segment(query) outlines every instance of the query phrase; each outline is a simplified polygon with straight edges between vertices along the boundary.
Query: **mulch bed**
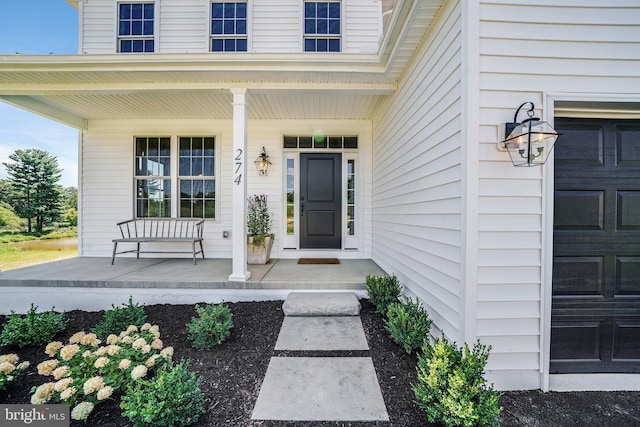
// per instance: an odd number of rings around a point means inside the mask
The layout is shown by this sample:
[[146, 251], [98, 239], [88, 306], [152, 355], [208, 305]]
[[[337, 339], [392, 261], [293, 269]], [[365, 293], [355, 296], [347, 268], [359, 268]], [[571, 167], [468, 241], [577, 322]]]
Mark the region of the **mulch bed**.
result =
[[[191, 359], [190, 368], [203, 378], [202, 388], [207, 398], [205, 413], [196, 425], [201, 426], [264, 426], [269, 427], [292, 426], [349, 426], [353, 427], [388, 426], [430, 426], [424, 414], [413, 401], [414, 396], [409, 385], [416, 381], [416, 355], [409, 355], [391, 340], [384, 329], [382, 319], [367, 300], [363, 300], [361, 317], [370, 348], [369, 352], [354, 352], [354, 356], [372, 356], [391, 422], [308, 422], [252, 421], [250, 417], [271, 356], [307, 356], [309, 352], [273, 351], [283, 318], [282, 301], [251, 303], [230, 303], [234, 324], [231, 338], [213, 350], [196, 350], [191, 347], [185, 326], [196, 313], [193, 305], [153, 305], [145, 307], [149, 322], [158, 325], [164, 345], [175, 347], [174, 360]], [[500, 416], [502, 426], [640, 426], [640, 392], [542, 393], [538, 391], [506, 392], [500, 400], [504, 410]], [[17, 353], [22, 361], [27, 360], [32, 362], [26, 374], [0, 392], [0, 403], [29, 403], [31, 388], [45, 382], [36, 372], [36, 365], [46, 359], [43, 346], [22, 349], [0, 346], [0, 354]], [[117, 401], [112, 400], [97, 407], [86, 423], [72, 422], [71, 426], [106, 426], [121, 427], [131, 425], [121, 414]], [[67, 313], [67, 328], [55, 339], [66, 342], [73, 333], [82, 330], [87, 331], [102, 319], [103, 312], [88, 312], [75, 310]], [[323, 355], [348, 356], [350, 352], [322, 352]], [[0, 315], [0, 324], [4, 323], [4, 317]]]

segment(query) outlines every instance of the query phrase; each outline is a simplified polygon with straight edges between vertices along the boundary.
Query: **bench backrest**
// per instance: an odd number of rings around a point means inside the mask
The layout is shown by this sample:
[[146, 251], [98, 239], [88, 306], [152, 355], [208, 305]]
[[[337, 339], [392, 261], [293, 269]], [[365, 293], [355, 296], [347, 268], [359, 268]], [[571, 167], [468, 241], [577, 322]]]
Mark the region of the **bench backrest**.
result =
[[170, 218], [139, 218], [121, 222], [117, 224], [123, 238], [202, 238], [204, 225], [204, 219]]

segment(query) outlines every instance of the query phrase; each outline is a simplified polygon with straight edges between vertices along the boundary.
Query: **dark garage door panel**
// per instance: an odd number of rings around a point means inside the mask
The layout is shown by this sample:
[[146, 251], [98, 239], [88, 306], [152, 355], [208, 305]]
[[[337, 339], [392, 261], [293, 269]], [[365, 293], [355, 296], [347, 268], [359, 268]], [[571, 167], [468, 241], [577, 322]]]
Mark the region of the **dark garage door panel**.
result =
[[563, 133], [555, 148], [554, 249], [552, 319], [551, 372], [640, 372], [640, 121], [556, 119], [556, 129]]

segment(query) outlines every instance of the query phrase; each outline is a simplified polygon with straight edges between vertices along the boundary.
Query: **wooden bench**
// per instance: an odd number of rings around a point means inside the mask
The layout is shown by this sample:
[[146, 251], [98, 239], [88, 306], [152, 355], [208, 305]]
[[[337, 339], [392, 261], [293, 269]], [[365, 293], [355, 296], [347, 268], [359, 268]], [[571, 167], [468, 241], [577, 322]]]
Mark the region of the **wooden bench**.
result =
[[[117, 224], [121, 234], [121, 238], [113, 239], [114, 246], [111, 264], [113, 265], [116, 254], [131, 253], [136, 253], [138, 259], [140, 253], [192, 253], [194, 266], [196, 263], [196, 255], [201, 253], [203, 259], [205, 258], [202, 245], [203, 236], [204, 220], [200, 219], [166, 218], [141, 218], [137, 219], [131, 219]], [[192, 248], [191, 252], [183, 251], [161, 252], [157, 251], [140, 251], [140, 243], [192, 243]], [[136, 249], [117, 252], [117, 247], [119, 243], [136, 243]], [[196, 243], [200, 245], [200, 250], [196, 251]]]

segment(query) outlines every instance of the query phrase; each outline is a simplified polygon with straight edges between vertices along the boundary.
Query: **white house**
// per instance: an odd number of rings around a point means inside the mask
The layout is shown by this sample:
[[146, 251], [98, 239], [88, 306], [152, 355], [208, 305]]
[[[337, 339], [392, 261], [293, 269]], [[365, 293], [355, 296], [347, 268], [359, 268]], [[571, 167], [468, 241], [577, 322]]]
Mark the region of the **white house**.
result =
[[[275, 217], [274, 257], [328, 256], [371, 259], [406, 285], [408, 295], [420, 297], [428, 309], [436, 330], [459, 342], [482, 342], [492, 346], [487, 376], [502, 389], [640, 388], [640, 104], [640, 4], [626, 0], [490, 0], [238, 0], [224, 3], [208, 0], [66, 0], [79, 11], [79, 55], [3, 55], [0, 59], [0, 100], [79, 128], [80, 256], [110, 256], [115, 223], [131, 217], [153, 215], [206, 217], [205, 251], [209, 257], [233, 258], [232, 280], [246, 280], [245, 199], [251, 194], [266, 194]], [[519, 104], [535, 103], [535, 114], [563, 133], [543, 167], [515, 168], [499, 143]], [[252, 163], [264, 149], [273, 165], [267, 176], [260, 176]]]

